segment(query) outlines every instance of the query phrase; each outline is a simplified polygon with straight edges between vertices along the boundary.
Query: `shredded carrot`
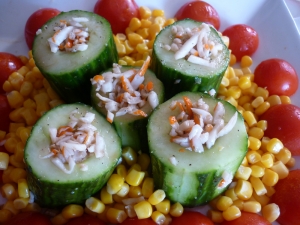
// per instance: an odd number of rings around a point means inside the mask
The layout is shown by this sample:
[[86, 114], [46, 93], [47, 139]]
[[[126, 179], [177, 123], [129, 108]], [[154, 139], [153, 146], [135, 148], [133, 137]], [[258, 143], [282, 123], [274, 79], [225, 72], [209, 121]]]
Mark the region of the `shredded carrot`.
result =
[[56, 155], [60, 152], [56, 149], [52, 148], [51, 151], [54, 155]]
[[60, 20], [60, 24], [61, 23], [67, 24], [67, 21], [65, 20]]
[[102, 75], [96, 75], [92, 78], [95, 79], [93, 80], [97, 82], [101, 80], [105, 80], [104, 79]]
[[63, 156], [64, 154], [65, 146], [64, 148], [64, 145], [61, 149], [61, 152]]
[[207, 44], [205, 44], [204, 47], [206, 50], [209, 50], [210, 48], [211, 47]]
[[112, 123], [113, 122], [111, 118], [108, 117], [106, 118], [109, 123]]
[[121, 85], [122, 87], [125, 91], [130, 93], [132, 91], [130, 91], [127, 83], [128, 81], [128, 79], [123, 76], [119, 79], [121, 80]]
[[139, 87], [139, 89], [140, 91], [144, 89], [144, 84], [140, 84]]
[[185, 111], [183, 106], [181, 102], [177, 102], [177, 104], [176, 104], [180, 109], [181, 111]]
[[193, 113], [191, 109], [192, 107], [192, 103], [190, 99], [188, 97], [184, 96], [183, 99], [186, 106], [186, 111], [189, 117], [189, 118], [193, 118]]
[[60, 128], [59, 126], [57, 133], [57, 137], [59, 137], [63, 135], [67, 132], [73, 132], [73, 128], [69, 126], [61, 126]]
[[60, 31], [59, 29], [58, 31], [56, 31], [52, 37], [52, 41], [55, 42], [56, 41], [55, 38], [58, 34]]
[[180, 152], [184, 152], [187, 151], [183, 148], [180, 148], [179, 151]]
[[148, 56], [143, 64], [141, 68], [138, 72], [137, 74], [140, 74], [138, 75], [143, 76], [146, 72], [148, 68], [150, 63], [150, 58], [151, 60], [150, 56]]
[[116, 98], [116, 101], [120, 103], [122, 102], [124, 97], [124, 93], [119, 94]]
[[139, 115], [145, 117], [147, 117], [147, 115], [144, 111], [140, 110], [137, 110], [132, 113], [135, 115]]
[[226, 181], [222, 178], [223, 179], [219, 182], [218, 187], [221, 187], [225, 182]]
[[169, 123], [172, 125], [176, 123], [177, 121], [175, 116], [170, 116], [169, 119]]
[[73, 46], [73, 41], [69, 39], [68, 39], [65, 45], [65, 48], [72, 48]]
[[153, 90], [153, 87], [154, 85], [152, 81], [149, 81], [146, 86], [147, 90], [148, 92], [149, 90], [149, 92]]
[[193, 55], [195, 56], [199, 56], [199, 52], [197, 51], [195, 51]]
[[175, 137], [170, 137], [170, 141], [173, 142], [178, 138], [182, 138], [179, 136], [173, 136]]
[[198, 115], [194, 114], [193, 117], [195, 124], [201, 125], [200, 124], [200, 119]]
[[86, 136], [83, 142], [85, 145], [89, 139], [89, 136], [87, 132], [85, 132], [86, 134]]
[[60, 44], [59, 46], [59, 50], [64, 50], [65, 48], [63, 44]]
[[207, 124], [204, 129], [205, 132], [209, 132], [213, 129], [213, 125], [211, 124]]

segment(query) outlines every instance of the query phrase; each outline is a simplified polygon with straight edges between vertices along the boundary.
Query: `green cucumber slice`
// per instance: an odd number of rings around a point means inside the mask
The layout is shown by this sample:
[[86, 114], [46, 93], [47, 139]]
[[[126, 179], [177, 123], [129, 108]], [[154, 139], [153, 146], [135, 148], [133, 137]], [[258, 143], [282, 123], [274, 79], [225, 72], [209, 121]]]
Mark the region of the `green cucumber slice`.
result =
[[[32, 52], [35, 63], [41, 72], [49, 82], [53, 89], [59, 94], [62, 99], [68, 103], [81, 102], [88, 104], [90, 103], [90, 91], [91, 86], [90, 82], [90, 78], [104, 70], [108, 69], [113, 63], [118, 61], [118, 56], [110, 25], [105, 19], [96, 14], [89, 12], [77, 10], [67, 12], [63, 12], [46, 23], [41, 29], [41, 33], [35, 37]], [[50, 51], [49, 44], [47, 40], [54, 35], [54, 27], [58, 26], [60, 20], [68, 20], [80, 17], [84, 17], [90, 20], [87, 22], [81, 22], [84, 26], [88, 28], [89, 35], [88, 46], [87, 50], [74, 52], [60, 51], [54, 53]]]
[[[157, 107], [150, 117], [147, 128], [153, 175], [155, 187], [165, 190], [167, 197], [173, 202], [179, 202], [183, 205], [189, 207], [200, 205], [206, 203], [217, 196], [224, 191], [227, 187], [218, 187], [224, 172], [234, 175], [246, 153], [248, 144], [248, 140], [243, 118], [239, 113], [237, 121], [233, 129], [227, 134], [218, 138], [213, 146], [209, 150], [204, 146], [204, 152], [200, 153], [186, 150], [182, 152], [182, 146], [170, 141], [170, 137], [169, 133], [171, 129], [169, 122], [169, 116], [178, 115], [179, 109], [172, 111], [170, 107], [171, 102], [175, 100], [181, 100], [183, 96], [186, 96], [194, 102], [201, 98], [210, 106], [210, 113], [219, 100], [222, 102], [226, 111], [224, 119], [226, 124], [236, 111], [237, 112], [236, 108], [227, 102], [213, 98], [206, 94], [202, 93], [182, 92]], [[177, 166], [171, 162], [170, 159], [173, 155], [178, 162]]]
[[[24, 158], [27, 166], [27, 176], [29, 188], [33, 194], [36, 202], [45, 207], [54, 207], [61, 206], [73, 203], [80, 204], [84, 203], [87, 198], [94, 194], [102, 188], [110, 176], [118, 162], [121, 156], [121, 142], [114, 128], [107, 122], [105, 118], [96, 111], [90, 106], [79, 103], [75, 104], [63, 104], [45, 113], [37, 122], [32, 129], [31, 134], [25, 146]], [[84, 115], [87, 111], [95, 114], [95, 118], [92, 123], [97, 129], [100, 134], [104, 139], [106, 144], [106, 150], [108, 157], [97, 158], [92, 155], [83, 161], [88, 167], [88, 171], [82, 171], [77, 163], [71, 175], [64, 172], [51, 162], [50, 158], [41, 158], [49, 153], [49, 146], [51, 142], [49, 131], [49, 127], [53, 127], [57, 128], [68, 124], [70, 115], [73, 110], [77, 110]]]
[[217, 31], [212, 27], [210, 27], [210, 31], [209, 38], [215, 42], [223, 46], [222, 52], [212, 61], [217, 65], [213, 68], [203, 66], [189, 62], [184, 58], [175, 60], [173, 52], [166, 50], [163, 46], [166, 44], [171, 45], [174, 38], [172, 31], [172, 27], [176, 26], [180, 26], [191, 29], [200, 27], [202, 23], [189, 19], [185, 19], [176, 22], [168, 26], [162, 30], [160, 32], [156, 37], [153, 48], [152, 61], [150, 68], [164, 84], [166, 92], [166, 100], [172, 97], [176, 94], [183, 91], [202, 92], [207, 92], [213, 89], [217, 92], [223, 76], [228, 66], [230, 53]]
[[[146, 127], [148, 122], [148, 118], [152, 111], [152, 107], [147, 102], [141, 109], [149, 116], [147, 117], [137, 116], [126, 114], [122, 116], [114, 117], [113, 124], [116, 130], [122, 141], [122, 147], [132, 147], [136, 151], [148, 152], [148, 142], [147, 131]], [[153, 91], [155, 91], [158, 97], [159, 103], [162, 103], [164, 100], [164, 87], [162, 83], [155, 75], [152, 71], [148, 69], [145, 74], [145, 79], [143, 84], [147, 84], [151, 80], [153, 83], [153, 87], [154, 87]], [[107, 115], [107, 110], [103, 107], [99, 107], [99, 99], [96, 95], [97, 91], [96, 90], [96, 86], [92, 85], [91, 97], [92, 99], [92, 104], [94, 108], [105, 116]], [[138, 69], [141, 67], [122, 66], [121, 71], [124, 72], [131, 69]]]

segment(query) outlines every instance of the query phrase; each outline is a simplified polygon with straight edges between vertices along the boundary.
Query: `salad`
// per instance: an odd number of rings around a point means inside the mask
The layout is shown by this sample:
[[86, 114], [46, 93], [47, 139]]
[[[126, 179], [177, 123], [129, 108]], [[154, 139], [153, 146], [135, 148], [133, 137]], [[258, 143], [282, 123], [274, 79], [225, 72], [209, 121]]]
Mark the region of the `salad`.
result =
[[[288, 167], [297, 168], [299, 167], [297, 157], [294, 158], [294, 154], [299, 154], [297, 148], [294, 150], [292, 149], [296, 142], [295, 138], [299, 138], [296, 134], [293, 143], [284, 142], [284, 146], [281, 141], [286, 141], [284, 139], [280, 140], [275, 138], [266, 138], [266, 135], [276, 135], [276, 131], [272, 133], [278, 125], [274, 122], [279, 115], [281, 116], [288, 111], [297, 112], [298, 108], [290, 104], [291, 103], [299, 105], [295, 97], [299, 91], [297, 88], [298, 80], [296, 72], [299, 69], [294, 70], [291, 64], [294, 66], [293, 62], [294, 58], [285, 57], [288, 51], [284, 52], [281, 57], [281, 52], [276, 52], [276, 55], [272, 54], [272, 50], [270, 50], [270, 56], [275, 56], [280, 59], [271, 59], [271, 63], [262, 56], [265, 54], [260, 54], [262, 50], [261, 46], [265, 43], [264, 35], [268, 32], [265, 32], [260, 31], [260, 27], [258, 26], [253, 30], [258, 32], [260, 42], [258, 50], [254, 47], [253, 51], [247, 54], [251, 56], [254, 52], [253, 58], [247, 57], [242, 58], [231, 56], [228, 69], [225, 73], [221, 82], [215, 86], [216, 90], [220, 84], [218, 92], [218, 97], [228, 102], [237, 107], [238, 112], [243, 115], [249, 137], [248, 144], [249, 149], [242, 162], [243, 155], [237, 160], [241, 160], [241, 166], [229, 169], [237, 172], [235, 174], [228, 174], [227, 170], [217, 172], [214, 176], [217, 183], [222, 188], [227, 186], [232, 179], [233, 175], [235, 176], [236, 180], [230, 184], [228, 189], [224, 194], [209, 203], [212, 208], [218, 210], [212, 210], [207, 206], [195, 208], [196, 210], [206, 214], [208, 209], [208, 215], [212, 222], [226, 224], [228, 223], [224, 221], [234, 221], [235, 218], [239, 217], [244, 220], [250, 217], [246, 212], [256, 213], [263, 212], [261, 213], [269, 216], [265, 216], [270, 222], [274, 222], [280, 214], [271, 215], [267, 212], [272, 210], [273, 205], [267, 203], [271, 197], [274, 190], [273, 186], [280, 180], [284, 180], [284, 178], [288, 176]], [[98, 218], [102, 217], [100, 215], [104, 209], [109, 210], [111, 215], [114, 213], [119, 216], [108, 218], [102, 218], [104, 221], [106, 220], [111, 223], [117, 223], [129, 221], [129, 223], [133, 223], [133, 219], [125, 220], [128, 216], [130, 211], [135, 213], [128, 217], [133, 217], [137, 216], [139, 219], [151, 217], [153, 221], [159, 224], [167, 224], [173, 218], [172, 225], [179, 221], [184, 219], [187, 215], [191, 218], [193, 212], [182, 212], [181, 204], [187, 206], [191, 203], [186, 204], [186, 199], [181, 202], [176, 202], [173, 198], [170, 214], [163, 213], [158, 204], [165, 202], [168, 202], [169, 190], [160, 190], [163, 189], [160, 182], [157, 182], [160, 176], [160, 172], [155, 172], [154, 180], [148, 180], [148, 185], [146, 182], [147, 178], [145, 178], [143, 185], [137, 178], [143, 180], [145, 175], [143, 166], [146, 161], [149, 165], [149, 156], [147, 160], [147, 154], [136, 151], [123, 145], [123, 161], [126, 161], [127, 166], [131, 165], [127, 175], [123, 177], [128, 184], [132, 186], [151, 187], [154, 181], [155, 187], [160, 189], [156, 190], [152, 190], [152, 194], [150, 194], [146, 197], [147, 201], [136, 198], [132, 199], [126, 198], [120, 201], [124, 203], [127, 214], [124, 213], [121, 206], [109, 209], [105, 209], [108, 206], [103, 206], [103, 199], [101, 198], [102, 202], [95, 196], [87, 199], [85, 203], [86, 209], [85, 207], [86, 214], [81, 217], [79, 216], [83, 213], [80, 205], [76, 205], [76, 202], [64, 207], [61, 213], [54, 210], [49, 210], [48, 215], [52, 216], [52, 223], [57, 224], [64, 224], [73, 221], [76, 223], [74, 217], [78, 223], [81, 220], [92, 220], [90, 216], [97, 215], [94, 213], [99, 213]], [[36, 105], [37, 109], [37, 115], [33, 116], [32, 110], [23, 111], [20, 118], [14, 109], [14, 113], [6, 112], [10, 114], [10, 119], [14, 122], [10, 129], [15, 131], [18, 136], [22, 139], [22, 144], [17, 145], [17, 148], [22, 149], [27, 146], [26, 142], [27, 138], [30, 134], [31, 126], [36, 126], [37, 119], [52, 108], [65, 102], [61, 100], [63, 93], [58, 96], [56, 92], [52, 90], [53, 85], [44, 80], [38, 69], [34, 69], [35, 64], [34, 60], [35, 54], [32, 56], [29, 52], [29, 60], [25, 57], [19, 57], [19, 65], [25, 64], [32, 68], [32, 78], [28, 77], [28, 82], [33, 79], [38, 79], [34, 84], [34, 88], [44, 88], [48, 94], [46, 96], [42, 90], [34, 94], [30, 94], [30, 91], [22, 86], [22, 78], [15, 75], [13, 76], [19, 80], [19, 84], [12, 78], [7, 78], [9, 82], [4, 81], [3, 88], [7, 93], [7, 102], [12, 108], [17, 109], [21, 107], [23, 103], [29, 106], [36, 103], [30, 101], [31, 96], [38, 103], [42, 103]], [[10, 154], [14, 153], [12, 158], [11, 156], [9, 160], [12, 165], [23, 169], [18, 176], [22, 179], [13, 178], [20, 185], [27, 185], [26, 183], [24, 171], [25, 165], [19, 160], [22, 156], [22, 150], [19, 151], [19, 155], [16, 154], [14, 147], [10, 147], [14, 144], [6, 140], [15, 138], [11, 135], [5, 136], [7, 134], [2, 132], [1, 135], [1, 144], [2, 148], [5, 147], [4, 152], [8, 152]], [[271, 93], [272, 82], [263, 83], [264, 79], [258, 79], [266, 73], [266, 71], [275, 68], [275, 72], [271, 73], [276, 75], [276, 65], [286, 65], [289, 70], [286, 76], [291, 78], [285, 80], [278, 78], [272, 78], [279, 82], [287, 82], [289, 86], [287, 90], [282, 88]], [[128, 46], [126, 50], [126, 35], [120, 35], [119, 30], [115, 34], [114, 38], [119, 56], [119, 64], [123, 65], [142, 66], [145, 59], [141, 58], [140, 59], [137, 53], [135, 59], [133, 55], [130, 56], [136, 61], [129, 61], [132, 59], [127, 56]], [[216, 6], [217, 11], [221, 16], [221, 26], [219, 31], [222, 31], [224, 36], [223, 41], [228, 46], [225, 36], [229, 38], [229, 42], [233, 39], [232, 32], [228, 29], [224, 30], [231, 25], [227, 20], [222, 26], [223, 18], [221, 13], [225, 11], [217, 4], [212, 1], [208, 3]], [[110, 194], [115, 194], [122, 189], [113, 190], [115, 186], [111, 184], [116, 176], [122, 174], [124, 164], [120, 164], [116, 169], [116, 171], [108, 180], [107, 186], [104, 186], [101, 192], [101, 197], [106, 190]], [[129, 20], [129, 25], [124, 26], [123, 30], [128, 26], [133, 31], [132, 35], [124, 30], [124, 33], [128, 35], [128, 40], [132, 42], [137, 41], [140, 48], [137, 48], [138, 53], [142, 52], [144, 48], [149, 48], [149, 45], [146, 41], [144, 44], [134, 37], [134, 28], [138, 23], [137, 21], [131, 22], [133, 20]], [[166, 25], [172, 24], [175, 20], [172, 19], [179, 6], [183, 4], [181, 3], [177, 5], [174, 14], [170, 13], [175, 7], [175, 3], [166, 14], [161, 10], [156, 10], [150, 11], [150, 14], [155, 15], [154, 17], [166, 18]], [[9, 204], [13, 205], [15, 203], [10, 203], [15, 197], [8, 198], [7, 191], [9, 189], [2, 188], [2, 195], [6, 197], [9, 201], [3, 204], [3, 209], [10, 211], [9, 213], [2, 215], [9, 217], [13, 214], [18, 214], [18, 210], [14, 211], [10, 208]], [[32, 204], [34, 200], [32, 197], [37, 193], [24, 193], [23, 197], [19, 191], [19, 197], [26, 199], [25, 202], [21, 200], [16, 201], [19, 208], [22, 212], [22, 204]], [[136, 6], [134, 2], [129, 1], [133, 10], [135, 7], [146, 19], [149, 9], [146, 7], [139, 7], [145, 4], [144, 2]], [[139, 206], [143, 206], [147, 208], [148, 207], [151, 212], [148, 216], [139, 211]], [[95, 11], [104, 16], [100, 1], [95, 4]], [[138, 161], [143, 162], [138, 165], [130, 161], [131, 155], [135, 155]], [[6, 170], [6, 176], [3, 174], [3, 183], [10, 183], [8, 172]], [[270, 131], [266, 130], [265, 135], [264, 134], [266, 126], [265, 120], [269, 120], [268, 124], [270, 127], [274, 126], [275, 128]], [[251, 183], [252, 185], [251, 190], [251, 194], [244, 192], [244, 188]], [[121, 29], [113, 27], [116, 16], [107, 19], [111, 22], [113, 31], [116, 29]], [[151, 33], [153, 42], [151, 44], [155, 43], [155, 37], [160, 30], [156, 30]], [[245, 177], [245, 171], [249, 173], [249, 168], [251, 168], [251, 177], [249, 181]], [[267, 109], [274, 105], [278, 105], [278, 100], [282, 106], [277, 111], [272, 109], [280, 106], [275, 106], [269, 110]], [[277, 2], [274, 10], [283, 10], [280, 7], [283, 2]], [[180, 160], [171, 157], [172, 159], [171, 163], [176, 166]], [[279, 49], [282, 47], [289, 50], [289, 46], [287, 42], [283, 46], [279, 44]], [[186, 100], [187, 96], [183, 96], [184, 104], [188, 105], [193, 103], [188, 103], [189, 99]], [[262, 6], [258, 2], [256, 7], [261, 7], [260, 10], [265, 9], [267, 4]], [[249, 19], [253, 26], [257, 25], [258, 21]], [[12, 50], [9, 52], [18, 55], [19, 48], [15, 48], [18, 50]], [[22, 126], [25, 122], [29, 127], [22, 129], [17, 129]], [[220, 26], [213, 23], [216, 21], [207, 21], [208, 24], [213, 24], [217, 27]], [[79, 9], [85, 9], [92, 11], [94, 9], [87, 9], [87, 8], [92, 6], [82, 6], [84, 7]], [[26, 68], [22, 68], [24, 69], [19, 71], [21, 73], [27, 74]], [[275, 180], [268, 179], [270, 176], [271, 178], [276, 171]], [[239, 199], [245, 201], [244, 203], [234, 201]], [[152, 213], [153, 207], [150, 205], [155, 205], [156, 210]], [[180, 9], [175, 17], [179, 18]], [[209, 95], [214, 95], [217, 93], [212, 91]], [[212, 199], [206, 198], [204, 202], [210, 201]], [[141, 30], [139, 34], [141, 37], [144, 33]], [[269, 165], [270, 160], [276, 164]], [[33, 218], [40, 216], [44, 216], [39, 214], [32, 217]], [[84, 21], [84, 19], [78, 18], [77, 21]], [[124, 186], [124, 180], [121, 184], [120, 188]], [[154, 6], [157, 8], [164, 9], [164, 7]], [[175, 84], [182, 82], [177, 79]], [[186, 151], [180, 148], [179, 152], [183, 152]], [[201, 214], [197, 214], [196, 218], [201, 217]], [[258, 85], [252, 85], [254, 80]], [[247, 19], [246, 21], [244, 26], [248, 26]], [[241, 60], [241, 64], [234, 62]], [[19, 93], [13, 89], [19, 89], [20, 93]], [[282, 129], [289, 129], [289, 126], [286, 128], [282, 126]], [[114, 199], [115, 203], [116, 205], [119, 201]], [[160, 20], [155, 21], [155, 23], [159, 24]], [[149, 2], [149, 7], [154, 8]], [[285, 15], [286, 11], [282, 11], [283, 15]], [[122, 45], [125, 49], [122, 53]], [[281, 59], [289, 59], [288, 62]], [[286, 122], [287, 123], [291, 124], [291, 120]], [[297, 122], [297, 115], [294, 120]], [[220, 151], [224, 148], [221, 145]], [[184, 6], [188, 9], [188, 4]], [[27, 43], [31, 50], [31, 45]], [[238, 52], [234, 54], [238, 57]], [[22, 92], [22, 96], [17, 95]], [[178, 104], [183, 104], [179, 101], [178, 99]], [[44, 102], [49, 101], [49, 105]], [[170, 123], [172, 126], [174, 119]], [[0, 153], [3, 155], [7, 158], [7, 155]], [[254, 194], [251, 198], [252, 190]], [[243, 211], [242, 215], [238, 212]], [[292, 178], [295, 175], [291, 173]], [[33, 174], [33, 180], [36, 179]], [[252, 76], [254, 71], [255, 77]], [[4, 164], [3, 168], [7, 169]], [[137, 206], [133, 205], [134, 201]], [[215, 14], [212, 18], [216, 18]], [[27, 33], [25, 37], [29, 37]], [[293, 157], [291, 157], [291, 151], [293, 155]], [[94, 204], [98, 204], [96, 208]], [[74, 212], [73, 216], [70, 212]], [[178, 215], [182, 213], [182, 217]], [[235, 213], [236, 217], [232, 217]], [[261, 218], [257, 218], [258, 222]], [[208, 220], [206, 224], [210, 224]], [[59, 12], [54, 12], [54, 15]], [[286, 21], [289, 21], [288, 16]], [[27, 54], [22, 51], [22, 54]], [[268, 91], [267, 92], [265, 87], [267, 87]], [[287, 97], [292, 95], [292, 98]], [[189, 110], [190, 105], [186, 110]], [[192, 146], [190, 149], [195, 149]], [[169, 17], [167, 13], [171, 14]], [[26, 83], [29, 87], [31, 85]], [[115, 208], [119, 210], [114, 211]], [[229, 222], [228, 224], [235, 224]], [[26, 153], [26, 147], [25, 148], [25, 155]], [[156, 4], [162, 4], [161, 2]], [[23, 41], [23, 47], [25, 49]], [[44, 100], [48, 98], [50, 100]], [[122, 196], [121, 192], [119, 196]], [[238, 204], [244, 204], [242, 206]], [[207, 218], [201, 218], [204, 220]], [[229, 44], [229, 49], [231, 49]], [[271, 67], [267, 65], [272, 65]], [[285, 117], [283, 117], [284, 122]], [[288, 147], [288, 149], [283, 146]]]

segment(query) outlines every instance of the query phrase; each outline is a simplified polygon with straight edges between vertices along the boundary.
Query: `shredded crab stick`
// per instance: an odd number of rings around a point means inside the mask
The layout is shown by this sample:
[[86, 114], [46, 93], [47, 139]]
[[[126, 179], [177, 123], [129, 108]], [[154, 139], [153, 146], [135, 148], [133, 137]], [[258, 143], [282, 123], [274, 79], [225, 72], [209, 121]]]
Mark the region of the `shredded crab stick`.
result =
[[169, 122], [172, 127], [170, 133], [171, 141], [180, 145], [186, 149], [192, 151], [198, 152], [200, 153], [204, 151], [204, 144], [209, 149], [212, 147], [217, 139], [218, 138], [227, 134], [232, 130], [235, 125], [237, 121], [237, 111], [225, 125], [225, 123], [223, 118], [225, 114], [225, 110], [224, 105], [220, 102], [218, 102], [214, 109], [214, 113], [212, 115], [209, 111], [209, 106], [200, 98], [196, 103], [192, 103], [190, 99], [185, 97], [180, 101], [173, 101], [169, 107], [173, 110], [178, 106], [181, 112], [176, 116], [172, 116], [169, 118]]
[[166, 50], [175, 52], [174, 56], [175, 60], [184, 58], [188, 61], [192, 63], [201, 65], [203, 66], [212, 67], [216, 66], [210, 61], [215, 58], [216, 58], [219, 53], [223, 48], [221, 44], [217, 44], [212, 40], [209, 39], [210, 29], [211, 26], [203, 22], [200, 27], [192, 29], [188, 28], [184, 28], [178, 25], [172, 27], [172, 34], [175, 35], [171, 45], [165, 44], [163, 46]]
[[[98, 93], [96, 94], [100, 101], [99, 105], [100, 107], [104, 106], [107, 111], [107, 119], [111, 124], [115, 116], [121, 116], [127, 114], [135, 115], [138, 116], [147, 117], [147, 115], [143, 110], [139, 109], [144, 106], [147, 101], [153, 109], [157, 106], [159, 102], [157, 94], [153, 90], [153, 83], [149, 82], [144, 85], [144, 75], [146, 72], [150, 62], [150, 57], [147, 58], [142, 66], [139, 70], [133, 69], [128, 70], [122, 73], [121, 70], [121, 66], [117, 64], [113, 65], [113, 72], [106, 72], [101, 75], [97, 75], [92, 78], [91, 81], [93, 85], [97, 85], [96, 91], [101, 91], [102, 95]], [[108, 97], [104, 97], [104, 95]]]
[[[51, 52], [55, 53], [59, 50], [64, 51], [75, 52], [80, 51], [84, 51], [88, 48], [88, 44], [87, 44], [89, 37], [88, 29], [87, 27], [83, 27], [82, 22], [89, 22], [88, 18], [83, 17], [79, 17], [77, 18], [73, 18], [69, 21], [63, 20], [61, 20], [59, 25], [53, 29], [55, 32], [53, 36], [48, 39], [48, 42], [50, 46], [51, 50]], [[42, 32], [40, 28], [36, 33], [37, 35]]]
[[[49, 148], [50, 152], [49, 154], [42, 157], [43, 159], [47, 158], [51, 158], [52, 163], [53, 163], [64, 172], [68, 174], [71, 174], [77, 162], [82, 171], [86, 171], [89, 169], [85, 163], [84, 165], [84, 160], [92, 155], [97, 158], [101, 158], [107, 156], [106, 151], [106, 146], [103, 137], [98, 134], [96, 126], [91, 125], [95, 118], [95, 114], [88, 112], [83, 116], [79, 117], [75, 115], [80, 113], [75, 109], [70, 116], [70, 120], [68, 125], [57, 128], [49, 128], [49, 131], [51, 139], [51, 144]], [[69, 164], [67, 169], [66, 164]]]

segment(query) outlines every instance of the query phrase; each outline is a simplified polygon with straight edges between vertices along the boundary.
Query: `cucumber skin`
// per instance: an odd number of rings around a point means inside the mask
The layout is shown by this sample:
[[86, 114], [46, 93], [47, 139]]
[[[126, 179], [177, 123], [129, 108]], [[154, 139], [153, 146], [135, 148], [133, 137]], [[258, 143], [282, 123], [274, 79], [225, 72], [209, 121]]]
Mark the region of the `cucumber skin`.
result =
[[[90, 94], [89, 90], [91, 89], [90, 79], [97, 74], [111, 67], [112, 64], [118, 62], [118, 55], [116, 47], [111, 29], [108, 29], [110, 38], [107, 44], [101, 52], [92, 60], [79, 67], [74, 71], [67, 73], [62, 74], [60, 73], [56, 74], [48, 73], [38, 61], [36, 61], [36, 65], [47, 80], [51, 86], [55, 91], [66, 103], [70, 103], [81, 102], [87, 104], [91, 104]], [[38, 51], [38, 47], [35, 47], [34, 42], [32, 52], [33, 56], [35, 55], [35, 51]], [[105, 25], [110, 27], [110, 24], [103, 18], [102, 18]], [[47, 24], [55, 20], [55, 16], [47, 22]], [[84, 52], [77, 52], [71, 54], [84, 54]], [[69, 12], [62, 12], [58, 15], [63, 15]], [[79, 12], [81, 10], [73, 10]], [[36, 35], [35, 39], [38, 37]], [[50, 49], [49, 52], [51, 54]]]
[[[155, 132], [157, 128], [150, 125], [152, 123], [151, 118], [155, 116], [155, 111], [158, 111], [164, 104], [157, 107], [150, 117], [147, 128], [151, 161], [155, 188], [164, 190], [168, 199], [173, 203], [180, 202], [185, 207], [193, 207], [206, 204], [207, 203], [219, 195], [227, 189], [227, 187], [221, 188], [217, 188], [217, 186], [222, 179], [223, 168], [213, 169], [207, 169], [207, 171], [188, 171], [188, 168], [179, 168], [173, 164], [164, 162], [165, 159], [154, 152], [164, 151], [162, 148], [158, 149], [154, 149], [153, 143], [159, 142], [161, 140], [154, 140], [148, 135], [152, 132]], [[240, 152], [240, 158], [235, 161], [236, 165], [230, 164], [226, 169], [234, 174], [237, 170], [247, 152], [248, 147], [247, 134], [242, 136], [245, 140], [243, 146], [239, 146]], [[203, 93], [198, 93], [199, 97], [203, 96], [212, 97]], [[182, 96], [185, 94], [189, 97], [189, 92], [176, 94]], [[178, 151], [178, 149], [174, 149], [173, 152]], [[242, 117], [239, 113], [239, 118], [243, 118]], [[207, 151], [212, 151], [212, 149], [208, 149]], [[168, 100], [169, 104], [172, 100]], [[235, 106], [228, 105], [233, 108]], [[203, 153], [195, 153], [198, 154], [205, 154]]]
[[[121, 121], [114, 119], [113, 123], [112, 123], [120, 137], [122, 141], [122, 147], [132, 147], [136, 152], [141, 151], [147, 153], [149, 153], [148, 139], [147, 130], [148, 119], [150, 115], [146, 118], [131, 115], [120, 116], [123, 117], [125, 121]], [[91, 96], [92, 102], [92, 106], [99, 112], [104, 116], [106, 116], [106, 110], [98, 106], [99, 99], [95, 94], [95, 86], [92, 86]], [[159, 85], [160, 93], [157, 93], [160, 105], [164, 100], [165, 94], [164, 87], [162, 83], [159, 79], [156, 79], [156, 85], [155, 86]], [[132, 68], [139, 68], [141, 67], [127, 66], [122, 66], [122, 70], [126, 70]], [[152, 71], [148, 69], [145, 75], [147, 77], [147, 73], [151, 73], [154, 75]], [[126, 121], [125, 116], [129, 119], [130, 118], [130, 122]], [[111, 72], [111, 69], [107, 70]]]
[[[26, 167], [28, 187], [34, 196], [34, 201], [38, 203], [39, 205], [44, 207], [55, 208], [67, 205], [72, 203], [79, 204], [84, 204], [85, 200], [90, 197], [96, 193], [104, 186], [116, 167], [121, 156], [122, 151], [121, 147], [121, 143], [120, 139], [115, 141], [119, 143], [118, 155], [115, 160], [111, 160], [115, 162], [109, 167], [106, 167], [105, 170], [101, 170], [101, 174], [99, 174], [96, 178], [87, 180], [88, 179], [84, 179], [84, 175], [82, 175], [82, 180], [75, 181], [71, 181], [71, 183], [66, 179], [59, 183], [59, 178], [54, 182], [48, 180], [42, 176], [36, 174], [33, 168], [28, 161], [28, 153], [25, 145], [24, 154], [24, 159]], [[87, 107], [90, 111], [97, 114], [96, 118], [101, 117], [106, 122], [105, 118], [99, 113], [95, 110], [90, 110], [91, 106], [80, 103], [76, 103], [76, 105], [81, 106]], [[40, 130], [38, 122], [32, 127], [32, 133], [36, 128], [42, 133], [44, 132]], [[50, 110], [43, 115], [39, 120], [40, 120], [44, 117], [47, 117]], [[26, 142], [28, 143], [33, 136], [31, 134]], [[60, 105], [52, 109], [64, 107], [64, 105]]]
[[[166, 99], [169, 99], [175, 95], [179, 93], [184, 91], [197, 92], [207, 92], [214, 88], [217, 93], [219, 88], [220, 84], [228, 66], [226, 66], [221, 72], [213, 77], [202, 77], [201, 75], [197, 76], [190, 76], [182, 71], [167, 67], [159, 58], [159, 55], [156, 50], [156, 45], [161, 45], [158, 43], [159, 33], [155, 39], [150, 67], [157, 76], [163, 83], [166, 91]], [[225, 57], [226, 63], [228, 65], [229, 61], [229, 51], [226, 46], [226, 49], [225, 49], [227, 57]], [[177, 21], [163, 29], [161, 32], [168, 27], [172, 26], [181, 21]], [[211, 29], [212, 32], [216, 33], [213, 27]], [[175, 83], [178, 79], [180, 82], [176, 84]], [[201, 22], [194, 22], [201, 24]], [[189, 18], [184, 20], [190, 20]]]

